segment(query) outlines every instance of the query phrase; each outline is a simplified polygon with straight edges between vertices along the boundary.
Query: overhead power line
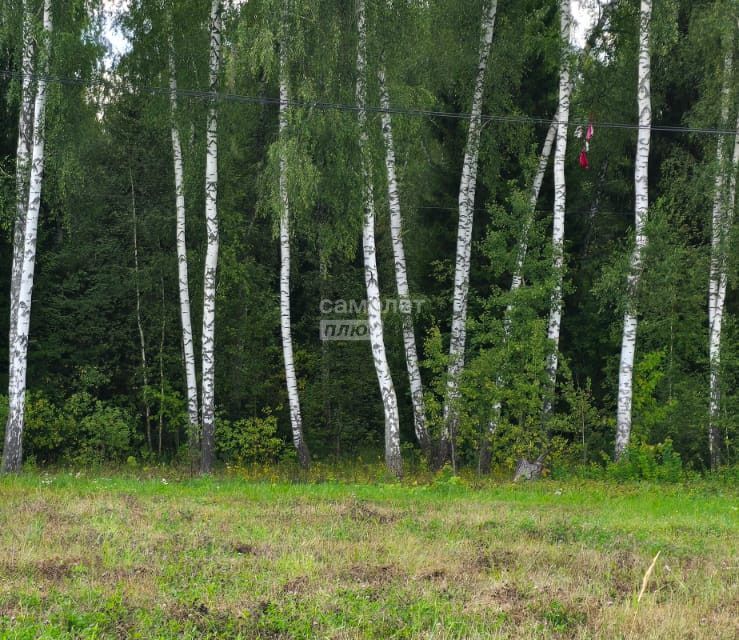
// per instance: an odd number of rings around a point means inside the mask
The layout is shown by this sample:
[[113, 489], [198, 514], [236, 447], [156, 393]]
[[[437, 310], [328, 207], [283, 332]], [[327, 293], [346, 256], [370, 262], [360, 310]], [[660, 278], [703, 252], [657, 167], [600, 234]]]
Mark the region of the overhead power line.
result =
[[[126, 90], [130, 93], [141, 92], [153, 95], [172, 95], [170, 87], [134, 86], [120, 79], [116, 83], [106, 79], [85, 79], [56, 76], [31, 75], [32, 80], [37, 80], [42, 77], [49, 83], [88, 87], [110, 87], [116, 90]], [[280, 106], [279, 98], [256, 96], [188, 89], [178, 89], [175, 94], [179, 97], [268, 106]], [[385, 113], [417, 117], [463, 120], [470, 120], [473, 114], [466, 112], [455, 112], [414, 108], [391, 107], [387, 109], [377, 106], [366, 106], [365, 111], [378, 114]], [[482, 114], [482, 121], [515, 124], [563, 124], [571, 128], [581, 126], [581, 123], [572, 121], [564, 122], [540, 116]], [[734, 129], [727, 129], [662, 125], [651, 125], [651, 132], [686, 133], [704, 135], [737, 135], [738, 131]], [[356, 112], [360, 109], [352, 104], [318, 101], [289, 100], [285, 104], [295, 108], [345, 112]], [[637, 130], [644, 128], [638, 124], [614, 122], [595, 122], [596, 127], [608, 129]], [[21, 79], [22, 72], [2, 70], [0, 77]]]

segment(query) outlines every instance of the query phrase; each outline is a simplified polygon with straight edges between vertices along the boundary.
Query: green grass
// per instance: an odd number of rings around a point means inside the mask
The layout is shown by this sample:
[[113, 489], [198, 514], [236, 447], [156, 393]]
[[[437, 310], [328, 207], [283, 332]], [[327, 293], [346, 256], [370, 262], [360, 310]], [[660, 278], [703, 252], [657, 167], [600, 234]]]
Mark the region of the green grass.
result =
[[[292, 483], [284, 479], [258, 481], [231, 476], [201, 479], [93, 477], [60, 473], [0, 478], [0, 638], [517, 638], [736, 638], [739, 615], [738, 557], [739, 515], [736, 490], [723, 486], [621, 485], [579, 481], [544, 481], [534, 484], [439, 482], [424, 485], [340, 482]], [[644, 574], [657, 551], [662, 552], [642, 601], [635, 601]]]

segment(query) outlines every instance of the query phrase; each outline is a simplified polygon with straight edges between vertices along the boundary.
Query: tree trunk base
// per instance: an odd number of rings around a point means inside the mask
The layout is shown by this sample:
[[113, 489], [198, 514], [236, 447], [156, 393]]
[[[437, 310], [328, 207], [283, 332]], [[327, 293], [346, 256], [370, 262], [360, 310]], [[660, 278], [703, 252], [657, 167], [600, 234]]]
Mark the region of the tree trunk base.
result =
[[394, 455], [386, 455], [386, 465], [388, 472], [400, 480], [403, 476], [403, 464], [402, 459]]
[[489, 475], [491, 471], [492, 461], [492, 449], [487, 438], [485, 438], [481, 444], [478, 467], [480, 475]]
[[431, 459], [431, 464], [432, 470], [437, 471], [441, 470], [445, 465], [451, 461], [451, 444], [448, 439], [442, 438], [435, 450], [432, 452]]
[[544, 468], [543, 458], [541, 457], [534, 462], [530, 462], [526, 459], [520, 459], [517, 464], [514, 476], [514, 481], [524, 480], [529, 481], [540, 479]]
[[721, 433], [717, 426], [711, 426], [709, 430], [710, 456], [711, 471], [716, 471], [719, 467], [721, 463]]
[[300, 465], [303, 470], [308, 470], [311, 464], [311, 459], [309, 451], [305, 441], [301, 441], [296, 447], [298, 459]]

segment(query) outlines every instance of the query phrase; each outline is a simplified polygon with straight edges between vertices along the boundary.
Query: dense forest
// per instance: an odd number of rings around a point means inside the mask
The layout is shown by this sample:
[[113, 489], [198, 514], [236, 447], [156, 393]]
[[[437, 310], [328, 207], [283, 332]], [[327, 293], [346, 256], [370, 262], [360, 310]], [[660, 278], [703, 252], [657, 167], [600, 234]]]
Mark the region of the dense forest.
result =
[[[535, 476], [544, 468], [596, 467], [643, 457], [701, 471], [736, 464], [735, 438], [739, 435], [739, 296], [737, 290], [736, 178], [739, 161], [739, 65], [736, 61], [739, 5], [736, 0], [616, 0], [591, 3], [588, 25], [566, 0], [132, 0], [120, 4], [111, 24], [110, 4], [99, 0], [3, 0], [0, 17], [0, 341], [4, 438], [3, 470], [16, 471], [24, 464], [85, 464], [142, 460], [182, 463], [209, 473], [216, 464], [383, 457], [390, 473], [400, 475], [408, 464], [463, 467]], [[115, 56], [105, 36], [113, 27], [126, 37], [126, 50]]]

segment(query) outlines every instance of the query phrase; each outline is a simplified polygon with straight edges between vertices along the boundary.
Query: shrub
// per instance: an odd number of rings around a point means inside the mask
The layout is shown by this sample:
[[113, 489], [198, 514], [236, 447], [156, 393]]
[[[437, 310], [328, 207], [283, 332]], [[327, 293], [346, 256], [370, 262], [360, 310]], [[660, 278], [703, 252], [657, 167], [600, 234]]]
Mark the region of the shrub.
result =
[[222, 459], [239, 464], [258, 462], [274, 462], [281, 458], [286, 445], [283, 440], [277, 436], [277, 422], [275, 416], [268, 414], [264, 417], [255, 417], [231, 421], [220, 417], [216, 422], [216, 444], [219, 455]]
[[[69, 441], [73, 428], [72, 422], [65, 416], [63, 411], [50, 400], [42, 391], [30, 391], [26, 393], [23, 444], [24, 459], [42, 463], [52, 462], [59, 458]], [[0, 423], [4, 428], [7, 420], [8, 410], [8, 396], [0, 396]]]
[[[86, 391], [72, 394], [60, 408], [41, 392], [31, 391], [26, 394], [25, 421], [23, 439], [24, 459], [42, 464], [64, 461], [85, 465], [124, 461], [131, 452], [136, 422], [129, 413], [107, 401], [99, 400]], [[0, 395], [0, 421], [4, 427], [7, 418], [8, 406], [6, 397]]]
[[106, 461], [121, 462], [131, 450], [131, 437], [133, 429], [131, 417], [125, 410], [107, 404], [97, 400], [93, 412], [81, 420], [79, 427], [82, 438], [80, 447], [74, 457], [76, 461], [84, 464], [99, 463]]
[[73, 429], [73, 422], [54, 404], [41, 392], [32, 392], [27, 396], [24, 435], [24, 451], [29, 455], [33, 455], [39, 463], [43, 463], [58, 459], [68, 442]]
[[637, 479], [676, 482], [680, 481], [684, 476], [681, 456], [673, 449], [672, 442], [668, 437], [664, 443], [652, 445], [637, 441], [632, 443], [618, 462], [610, 462], [606, 469], [606, 476], [611, 479], [620, 480]]

